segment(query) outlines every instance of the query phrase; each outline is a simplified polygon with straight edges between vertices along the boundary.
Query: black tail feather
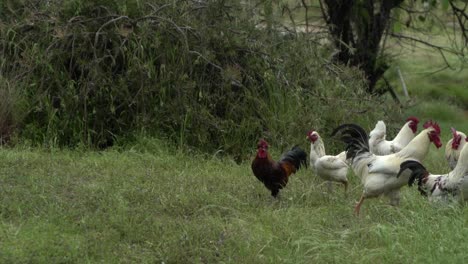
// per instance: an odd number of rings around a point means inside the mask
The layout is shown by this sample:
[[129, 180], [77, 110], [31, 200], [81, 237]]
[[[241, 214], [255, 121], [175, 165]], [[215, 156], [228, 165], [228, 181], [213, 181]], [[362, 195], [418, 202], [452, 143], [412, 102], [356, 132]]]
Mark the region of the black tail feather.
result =
[[296, 170], [299, 170], [302, 165], [306, 167], [308, 166], [307, 157], [307, 153], [299, 147], [297, 145], [287, 152], [280, 158], [280, 162], [285, 161], [287, 161], [295, 165]]
[[407, 169], [411, 169], [411, 174], [408, 182], [408, 186], [412, 186], [416, 180], [417, 178], [418, 182], [418, 188], [421, 192], [422, 194], [426, 194], [425, 191], [423, 193], [423, 188], [422, 183], [423, 185], [423, 179], [429, 175], [429, 173], [425, 167], [419, 162], [414, 160], [407, 160], [400, 164], [400, 170], [396, 177], [398, 177]]
[[369, 149], [368, 136], [366, 132], [363, 128], [358, 125], [354, 124], [343, 124], [333, 130], [332, 137], [339, 133], [340, 135], [340, 140], [346, 144], [346, 159], [354, 159], [357, 155], [361, 153], [370, 152]]

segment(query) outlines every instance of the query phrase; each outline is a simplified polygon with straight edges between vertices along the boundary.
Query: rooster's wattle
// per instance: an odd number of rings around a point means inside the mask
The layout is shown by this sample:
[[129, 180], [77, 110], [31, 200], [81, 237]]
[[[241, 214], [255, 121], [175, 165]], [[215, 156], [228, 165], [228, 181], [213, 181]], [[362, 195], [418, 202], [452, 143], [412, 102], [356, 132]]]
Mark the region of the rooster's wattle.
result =
[[451, 128], [452, 134], [452, 139], [449, 140], [446, 145], [445, 154], [446, 159], [449, 165], [450, 169], [454, 169], [459, 159], [460, 153], [463, 147], [466, 143], [465, 139], [467, 138], [465, 134], [462, 132], [458, 131], [454, 128]]

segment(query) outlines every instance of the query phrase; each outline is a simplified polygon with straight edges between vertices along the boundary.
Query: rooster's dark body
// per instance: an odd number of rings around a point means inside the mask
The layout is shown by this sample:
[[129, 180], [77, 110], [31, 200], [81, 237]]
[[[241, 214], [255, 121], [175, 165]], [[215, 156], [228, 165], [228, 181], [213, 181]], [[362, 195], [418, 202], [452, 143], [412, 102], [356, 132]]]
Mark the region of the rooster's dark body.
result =
[[266, 188], [270, 190], [273, 197], [277, 197], [279, 190], [287, 185], [289, 176], [297, 171], [302, 165], [307, 166], [307, 155], [303, 150], [296, 146], [282, 156], [278, 162], [273, 160], [267, 151], [268, 146], [265, 140], [259, 142], [257, 155], [251, 165], [252, 170], [256, 178], [264, 184]]

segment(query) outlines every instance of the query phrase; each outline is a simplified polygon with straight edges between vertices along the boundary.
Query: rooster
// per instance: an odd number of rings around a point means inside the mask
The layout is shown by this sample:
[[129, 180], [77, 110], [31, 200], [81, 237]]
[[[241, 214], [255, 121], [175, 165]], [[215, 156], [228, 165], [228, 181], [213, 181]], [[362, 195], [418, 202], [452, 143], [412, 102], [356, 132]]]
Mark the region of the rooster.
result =
[[[468, 200], [468, 181], [466, 180], [468, 177], [468, 144], [464, 144], [464, 145], [460, 152], [459, 161], [451, 172], [443, 175], [436, 175], [429, 173], [425, 167], [419, 161], [410, 160], [403, 162], [400, 166], [400, 170], [397, 177], [407, 169], [411, 170], [411, 175], [408, 182], [408, 186], [412, 186], [417, 179], [418, 185], [418, 189], [422, 195], [427, 196], [432, 200], [440, 198], [445, 199], [451, 195], [462, 200]], [[466, 137], [463, 141], [467, 141]]]
[[363, 128], [354, 124], [345, 124], [338, 127], [333, 131], [332, 136], [340, 133], [341, 139], [346, 145], [347, 159], [351, 159], [351, 165], [356, 175], [360, 177], [363, 184], [364, 189], [361, 197], [355, 208], [355, 212], [358, 216], [363, 201], [367, 198], [377, 197], [381, 195], [389, 196], [391, 205], [398, 205], [400, 200], [399, 195], [399, 189], [408, 182], [409, 175], [405, 174], [398, 178], [397, 175], [400, 169], [400, 164], [406, 160], [411, 159], [421, 161], [425, 158], [429, 150], [431, 141], [439, 149], [442, 145], [440, 138], [440, 128], [438, 124], [428, 120], [424, 125], [424, 129], [407, 145], [403, 149], [396, 153], [384, 156], [377, 156], [369, 151], [368, 136]]
[[268, 143], [262, 139], [257, 143], [257, 153], [255, 158], [252, 163], [251, 167], [254, 175], [259, 180], [265, 185], [265, 187], [271, 191], [271, 195], [276, 198], [279, 192], [279, 190], [286, 186], [289, 176], [301, 168], [302, 165], [307, 166], [307, 154], [302, 149], [297, 146], [294, 147], [283, 155], [277, 163], [273, 160], [268, 152]]
[[416, 117], [409, 117], [404, 125], [400, 130], [396, 137], [391, 141], [386, 141], [386, 124], [382, 121], [378, 121], [374, 129], [370, 132], [369, 139], [369, 146], [371, 152], [377, 155], [387, 155], [398, 152], [410, 142], [414, 138], [416, 134], [419, 121]]
[[345, 151], [336, 156], [328, 155], [325, 154], [325, 148], [322, 139], [318, 133], [314, 130], [310, 130], [307, 134], [307, 139], [311, 142], [310, 159], [310, 164], [315, 170], [316, 175], [317, 175], [324, 180], [329, 182], [329, 190], [330, 192], [332, 189], [331, 181], [342, 183], [344, 185], [345, 193], [347, 190], [348, 182], [347, 175], [348, 169], [348, 165], [346, 162], [346, 156]]
[[447, 142], [445, 152], [445, 156], [449, 165], [450, 169], [454, 169], [456, 165], [459, 158], [460, 152], [465, 144], [466, 135], [464, 133], [457, 131], [453, 128], [451, 128], [453, 138]]

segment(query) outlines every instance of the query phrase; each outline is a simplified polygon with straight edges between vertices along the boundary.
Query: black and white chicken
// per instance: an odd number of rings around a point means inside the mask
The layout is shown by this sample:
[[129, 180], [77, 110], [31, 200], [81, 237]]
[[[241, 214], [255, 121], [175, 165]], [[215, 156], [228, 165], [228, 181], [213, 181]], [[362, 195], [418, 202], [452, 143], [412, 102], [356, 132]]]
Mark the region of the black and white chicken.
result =
[[363, 185], [363, 192], [361, 197], [355, 208], [355, 213], [359, 214], [361, 205], [365, 199], [384, 195], [390, 197], [390, 204], [395, 205], [399, 205], [400, 195], [400, 188], [407, 184], [410, 174], [404, 172], [399, 178], [397, 176], [400, 170], [400, 164], [409, 159], [423, 161], [429, 151], [430, 144], [432, 143], [439, 149], [442, 145], [440, 138], [440, 128], [438, 124], [428, 120], [424, 125], [424, 129], [400, 151], [396, 153], [384, 156], [380, 156], [370, 153], [367, 132], [361, 127], [354, 124], [345, 124], [338, 127], [333, 131], [332, 136], [339, 134], [341, 139], [346, 145], [347, 159], [351, 159], [351, 166], [355, 174], [360, 178]]

